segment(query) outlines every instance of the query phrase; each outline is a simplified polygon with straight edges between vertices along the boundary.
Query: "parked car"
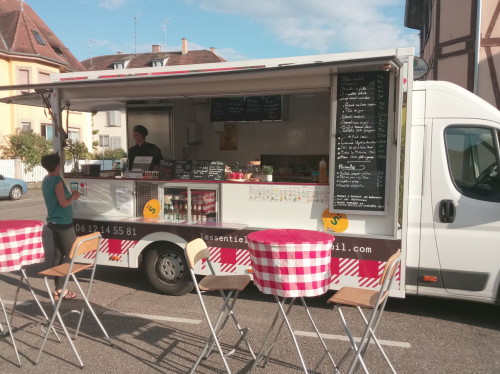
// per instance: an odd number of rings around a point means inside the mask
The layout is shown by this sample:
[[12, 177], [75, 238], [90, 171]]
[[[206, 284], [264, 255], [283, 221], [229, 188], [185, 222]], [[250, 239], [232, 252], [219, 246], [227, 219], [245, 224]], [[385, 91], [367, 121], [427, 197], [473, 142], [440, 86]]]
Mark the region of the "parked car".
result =
[[26, 194], [28, 191], [28, 187], [27, 183], [23, 180], [15, 178], [4, 177], [4, 176], [0, 174], [0, 198], [7, 197], [13, 200], [17, 200], [21, 198], [22, 194]]

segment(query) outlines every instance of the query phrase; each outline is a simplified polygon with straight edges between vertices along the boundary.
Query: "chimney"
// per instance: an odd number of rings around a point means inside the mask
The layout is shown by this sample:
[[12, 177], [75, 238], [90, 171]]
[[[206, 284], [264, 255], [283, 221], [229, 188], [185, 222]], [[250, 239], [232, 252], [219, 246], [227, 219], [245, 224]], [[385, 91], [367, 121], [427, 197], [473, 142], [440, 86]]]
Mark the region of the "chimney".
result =
[[156, 44], [157, 45], [152, 45], [152, 51], [153, 53], [157, 53], [161, 52], [161, 46]]
[[210, 52], [214, 54], [215, 54], [215, 49], [216, 51], [215, 47], [210, 47]]
[[182, 38], [182, 55], [186, 55], [188, 52], [188, 40], [186, 38]]

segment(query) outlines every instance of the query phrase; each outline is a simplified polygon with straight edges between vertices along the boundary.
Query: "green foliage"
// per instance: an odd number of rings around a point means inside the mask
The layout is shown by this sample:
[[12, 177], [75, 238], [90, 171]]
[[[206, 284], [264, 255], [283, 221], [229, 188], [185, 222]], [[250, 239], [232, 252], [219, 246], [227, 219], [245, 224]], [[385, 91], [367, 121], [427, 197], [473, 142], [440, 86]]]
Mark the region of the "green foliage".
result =
[[122, 158], [126, 158], [127, 156], [126, 152], [121, 148], [114, 149], [110, 149], [106, 148], [103, 155], [103, 152], [99, 152], [95, 151], [92, 153], [91, 158], [95, 160], [103, 160], [101, 159], [110, 160], [119, 160]]
[[70, 139], [66, 139], [65, 155], [65, 159], [68, 160], [73, 160], [84, 159], [88, 158], [89, 154], [88, 150], [86, 146], [83, 142], [79, 141], [74, 141]]
[[6, 159], [21, 158], [25, 165], [27, 171], [32, 171], [34, 167], [41, 164], [41, 157], [52, 152], [52, 142], [48, 140], [44, 137], [36, 133], [31, 130], [27, 131], [23, 131], [17, 130], [16, 134], [11, 134], [4, 136], [3, 142], [0, 146], [0, 153], [2, 154], [2, 158]]
[[271, 175], [273, 172], [273, 166], [269, 165], [264, 165], [263, 164], [262, 169], [263, 174], [267, 175]]

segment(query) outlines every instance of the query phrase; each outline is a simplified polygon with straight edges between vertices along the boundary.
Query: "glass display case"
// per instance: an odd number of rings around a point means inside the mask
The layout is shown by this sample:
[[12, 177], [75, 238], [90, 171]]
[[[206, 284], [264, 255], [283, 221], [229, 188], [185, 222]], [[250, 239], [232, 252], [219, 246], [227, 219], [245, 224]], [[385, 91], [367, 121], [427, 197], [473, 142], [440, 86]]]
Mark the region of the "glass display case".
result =
[[167, 184], [160, 187], [160, 196], [162, 196], [163, 216], [165, 222], [183, 223], [184, 222], [194, 223], [215, 222], [219, 222], [219, 212], [218, 205], [219, 197], [218, 186], [190, 185]]

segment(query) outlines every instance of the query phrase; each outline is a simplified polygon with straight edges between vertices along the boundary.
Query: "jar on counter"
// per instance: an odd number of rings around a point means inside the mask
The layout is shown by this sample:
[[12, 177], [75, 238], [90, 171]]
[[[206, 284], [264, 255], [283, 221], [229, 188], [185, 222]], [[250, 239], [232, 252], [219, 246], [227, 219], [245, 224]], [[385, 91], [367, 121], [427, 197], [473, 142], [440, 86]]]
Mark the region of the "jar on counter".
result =
[[247, 165], [246, 175], [246, 179], [247, 179], [251, 181], [260, 181], [262, 172], [261, 169], [261, 162], [259, 161], [249, 161]]

